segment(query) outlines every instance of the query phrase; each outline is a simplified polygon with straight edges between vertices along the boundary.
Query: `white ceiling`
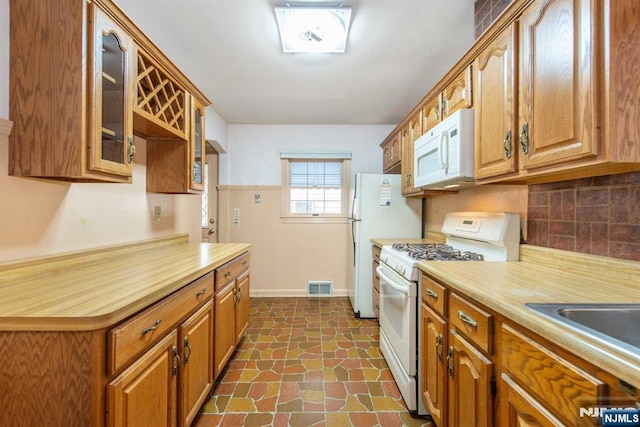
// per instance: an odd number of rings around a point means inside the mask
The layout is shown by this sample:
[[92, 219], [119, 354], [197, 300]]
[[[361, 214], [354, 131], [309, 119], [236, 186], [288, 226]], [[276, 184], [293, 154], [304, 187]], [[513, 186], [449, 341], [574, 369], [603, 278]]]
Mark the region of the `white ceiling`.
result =
[[[273, 5], [285, 5], [287, 1], [265, 0], [114, 0], [118, 5], [212, 102], [213, 109], [229, 124], [398, 124], [473, 43], [473, 0], [345, 0], [331, 5], [345, 4], [353, 8], [350, 36], [345, 54], [299, 54], [283, 53], [279, 39]], [[313, 1], [295, 3], [319, 3]]]

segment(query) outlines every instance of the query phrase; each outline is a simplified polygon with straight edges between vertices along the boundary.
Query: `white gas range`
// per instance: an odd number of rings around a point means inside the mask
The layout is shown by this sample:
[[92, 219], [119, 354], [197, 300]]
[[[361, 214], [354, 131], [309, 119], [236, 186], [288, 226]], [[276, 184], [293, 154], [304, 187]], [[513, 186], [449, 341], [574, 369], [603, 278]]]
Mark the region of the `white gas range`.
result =
[[380, 343], [381, 349], [409, 410], [414, 411], [421, 415], [428, 413], [420, 397], [422, 392], [418, 383], [420, 338], [419, 323], [419, 282], [420, 272], [417, 265], [420, 261], [513, 261], [519, 260], [520, 224], [519, 215], [512, 213], [457, 212], [447, 214], [443, 223], [442, 232], [446, 237], [446, 244], [407, 244], [401, 243], [390, 246], [383, 246], [381, 252], [381, 262], [376, 271], [380, 277]]

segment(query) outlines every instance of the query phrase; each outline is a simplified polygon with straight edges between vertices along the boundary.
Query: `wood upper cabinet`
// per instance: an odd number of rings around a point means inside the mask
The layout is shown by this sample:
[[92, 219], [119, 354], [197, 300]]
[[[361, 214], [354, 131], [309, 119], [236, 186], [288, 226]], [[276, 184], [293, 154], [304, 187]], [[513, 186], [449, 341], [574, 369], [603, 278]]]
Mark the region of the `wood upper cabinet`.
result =
[[597, 50], [602, 31], [600, 13], [596, 9], [600, 3], [589, 0], [535, 0], [523, 13], [519, 20], [520, 31], [519, 90], [519, 143], [522, 154], [522, 168], [528, 170], [597, 155], [601, 133], [599, 129], [601, 122], [598, 112], [602, 98], [597, 78], [602, 62]]
[[414, 141], [423, 135], [422, 128], [422, 113], [419, 111], [412, 116], [406, 128], [403, 128], [402, 134], [403, 136], [402, 141], [403, 145], [402, 150], [401, 174], [402, 190], [402, 194], [406, 196], [422, 191], [414, 187]]
[[396, 133], [387, 138], [381, 145], [383, 152], [383, 173], [396, 173], [400, 172], [400, 165], [402, 158], [402, 149], [401, 136], [400, 132], [396, 132]]
[[422, 133], [424, 134], [442, 120], [442, 93], [438, 93], [437, 95], [426, 102], [422, 108], [422, 122], [423, 126]]
[[205, 106], [193, 96], [191, 98], [191, 112], [190, 151], [189, 167], [190, 175], [190, 189], [198, 191], [204, 191], [204, 185], [205, 141]]
[[93, 86], [98, 98], [93, 100], [91, 122], [94, 126], [89, 149], [89, 170], [116, 175], [131, 176], [134, 155], [132, 103], [134, 76], [133, 60], [135, 49], [133, 41], [112, 19], [96, 7], [93, 22], [94, 27], [93, 32]]
[[488, 46], [481, 53], [474, 62], [475, 77], [474, 82], [475, 104], [474, 114], [475, 128], [475, 145], [474, 149], [475, 175], [476, 179], [508, 173], [515, 173], [518, 167], [517, 136], [517, 118], [515, 109], [516, 81], [515, 44], [516, 32], [514, 23], [508, 27]]
[[183, 194], [201, 194], [204, 188], [205, 137], [204, 133], [205, 125], [205, 106], [193, 96], [187, 94], [187, 103], [190, 107], [187, 116], [189, 124], [188, 138], [148, 138], [147, 143], [147, 176], [146, 189], [149, 192]]
[[179, 138], [184, 140], [188, 139], [189, 128], [188, 124], [190, 107], [187, 92], [183, 86], [150, 54], [139, 48], [137, 58], [137, 95], [134, 113], [134, 128], [136, 135], [148, 138]]
[[471, 66], [467, 66], [439, 93], [434, 97], [427, 101], [422, 108], [422, 134], [426, 133], [430, 129], [445, 118], [460, 109], [472, 107], [472, 87]]
[[548, 182], [617, 173], [640, 169], [640, 126], [635, 119], [640, 113], [627, 84], [635, 78], [633, 70], [640, 61], [640, 50], [637, 32], [628, 30], [640, 26], [640, 10], [631, 2], [602, 2], [591, 0], [534, 0], [478, 54], [475, 60], [476, 121], [475, 174], [480, 183], [506, 181], [532, 183]]
[[12, 0], [10, 11], [10, 120], [14, 122], [9, 145], [9, 175], [48, 178], [77, 181], [130, 182], [133, 162], [133, 94], [135, 70], [134, 61], [136, 49], [131, 35], [117, 24], [110, 11], [101, 9], [95, 2], [73, 2]]
[[442, 92], [442, 117], [444, 118], [454, 113], [455, 111], [466, 108], [471, 108], [472, 104], [472, 66], [467, 66], [448, 84]]

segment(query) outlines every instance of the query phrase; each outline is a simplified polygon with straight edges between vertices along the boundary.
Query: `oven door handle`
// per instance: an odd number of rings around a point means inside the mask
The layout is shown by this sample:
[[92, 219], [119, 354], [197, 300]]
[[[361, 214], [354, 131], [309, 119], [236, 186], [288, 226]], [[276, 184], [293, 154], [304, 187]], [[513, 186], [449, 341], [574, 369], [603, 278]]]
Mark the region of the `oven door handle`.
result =
[[379, 275], [382, 280], [392, 288], [399, 292], [409, 295], [410, 291], [408, 287], [405, 287], [399, 286], [392, 281], [394, 280], [391, 279], [385, 274], [380, 266], [376, 267], [376, 271]]

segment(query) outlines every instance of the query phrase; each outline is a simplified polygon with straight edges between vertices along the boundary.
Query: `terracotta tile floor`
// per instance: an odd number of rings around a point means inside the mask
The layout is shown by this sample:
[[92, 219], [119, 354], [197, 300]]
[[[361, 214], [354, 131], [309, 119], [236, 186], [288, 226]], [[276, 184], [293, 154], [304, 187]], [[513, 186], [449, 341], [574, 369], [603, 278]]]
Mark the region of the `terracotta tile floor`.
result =
[[354, 319], [349, 300], [345, 298], [252, 298], [249, 328], [238, 349], [215, 385], [211, 397], [204, 405], [195, 423], [195, 427], [224, 426], [323, 426], [332, 427], [349, 426], [361, 427], [427, 426], [432, 425], [426, 420], [413, 419], [408, 412], [379, 348], [377, 321]]

